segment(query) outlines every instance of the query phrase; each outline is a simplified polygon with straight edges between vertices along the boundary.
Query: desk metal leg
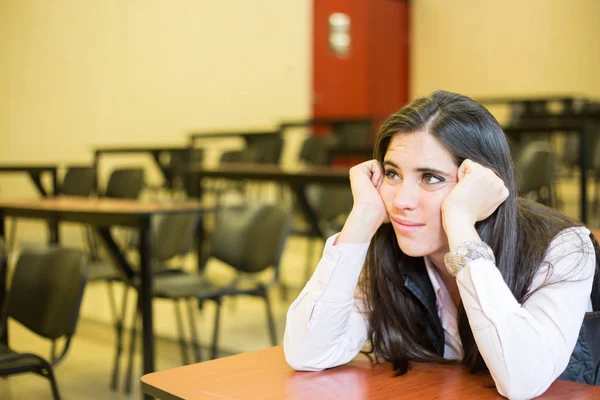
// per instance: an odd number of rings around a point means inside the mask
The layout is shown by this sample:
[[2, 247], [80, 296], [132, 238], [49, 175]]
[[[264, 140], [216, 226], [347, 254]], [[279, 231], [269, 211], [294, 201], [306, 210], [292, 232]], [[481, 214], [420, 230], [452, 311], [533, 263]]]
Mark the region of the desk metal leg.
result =
[[[3, 215], [0, 215], [0, 285], [0, 310], [4, 310], [6, 304], [7, 270], [8, 265], [7, 261], [7, 257], [5, 241], [5, 225], [4, 223], [5, 219]], [[0, 343], [6, 346], [8, 345], [8, 326], [5, 320], [0, 321], [0, 325], [4, 325], [5, 328], [0, 337]], [[0, 313], [0, 318], [3, 318], [4, 313]]]
[[[152, 284], [151, 261], [151, 236], [150, 217], [142, 220], [142, 224], [139, 229], [140, 235], [139, 249], [140, 261], [140, 277], [139, 298], [138, 302], [141, 306], [143, 322], [143, 374], [154, 372], [154, 345], [153, 326], [152, 303]], [[99, 228], [98, 232], [104, 243], [122, 271], [128, 276], [129, 283], [132, 283], [135, 277], [135, 273], [131, 267], [125, 256], [115, 241], [110, 232], [109, 228]], [[153, 399], [147, 395], [143, 395], [146, 400]]]
[[295, 185], [293, 189], [301, 209], [311, 226], [312, 230], [315, 235], [320, 237], [326, 240], [325, 234], [320, 227], [318, 218], [308, 201], [306, 194], [306, 185]]
[[[143, 351], [143, 374], [154, 372], [154, 349], [152, 297], [152, 285], [151, 234], [150, 217], [144, 219], [140, 228], [140, 240], [139, 245], [140, 267], [141, 282], [140, 284], [139, 293], [142, 315]], [[144, 395], [144, 399], [151, 399], [150, 395]]]

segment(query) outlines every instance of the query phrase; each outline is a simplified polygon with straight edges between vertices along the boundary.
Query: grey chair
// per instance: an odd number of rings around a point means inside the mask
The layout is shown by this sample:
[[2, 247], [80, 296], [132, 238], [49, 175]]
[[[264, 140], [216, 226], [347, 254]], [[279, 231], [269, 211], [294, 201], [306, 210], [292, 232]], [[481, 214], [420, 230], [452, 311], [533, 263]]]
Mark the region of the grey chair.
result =
[[[155, 283], [169, 277], [184, 276], [183, 265], [169, 262], [177, 261], [177, 257], [183, 256], [192, 251], [198, 225], [201, 219], [200, 213], [189, 213], [177, 213], [160, 215], [152, 218], [152, 234], [151, 238], [152, 258], [152, 272]], [[116, 389], [121, 360], [124, 329], [122, 325], [126, 318], [126, 302], [124, 301], [120, 317], [120, 324], [117, 330], [117, 344], [111, 384], [111, 388]], [[182, 331], [182, 319], [179, 302], [175, 301], [174, 308], [177, 325]], [[126, 372], [124, 391], [129, 394], [131, 390], [131, 378], [132, 370], [130, 366]], [[140, 305], [138, 303], [132, 321], [132, 327], [138, 322]], [[180, 341], [183, 359], [187, 364], [187, 355], [184, 342]], [[130, 347], [135, 347], [136, 338], [134, 333], [130, 342]], [[188, 283], [183, 279], [173, 284], [174, 287]], [[133, 283], [134, 289], [138, 289], [139, 280], [135, 279]], [[128, 287], [126, 284], [124, 298], [126, 300]], [[135, 272], [139, 272], [138, 267], [134, 265]]]
[[96, 173], [95, 168], [91, 167], [78, 166], [74, 166], [68, 168], [64, 177], [61, 189], [61, 194], [66, 196], [89, 197], [94, 192], [96, 184]]
[[[195, 320], [190, 303], [196, 298], [200, 304], [205, 301], [214, 301], [217, 307], [215, 315], [210, 357], [217, 358], [221, 305], [224, 297], [249, 296], [260, 297], [265, 301], [269, 334], [272, 345], [276, 345], [277, 341], [274, 322], [267, 289], [278, 283], [281, 256], [290, 228], [290, 212], [281, 206], [257, 202], [243, 206], [218, 209], [215, 227], [211, 234], [209, 255], [204, 259], [206, 263], [212, 256], [235, 269], [238, 274], [234, 279], [226, 284], [214, 283], [203, 274], [197, 272], [191, 273], [155, 276], [153, 297], [173, 300], [176, 308], [179, 301], [183, 300], [187, 301], [191, 328], [191, 340], [196, 362], [202, 361], [199, 342], [195, 328]], [[187, 343], [185, 339], [179, 311], [176, 311], [178, 332], [183, 364], [187, 363]], [[272, 277], [264, 281], [257, 278], [257, 274], [266, 270], [272, 267]], [[130, 353], [128, 371], [132, 370], [133, 346]], [[134, 330], [131, 343], [135, 346], [136, 333]], [[130, 383], [131, 372], [127, 372]], [[137, 327], [137, 323], [132, 324]]]
[[[106, 282], [110, 312], [113, 322], [116, 337], [115, 354], [110, 386], [112, 390], [117, 390], [119, 370], [119, 362], [123, 349], [124, 314], [127, 306], [127, 296], [128, 286], [119, 270], [111, 259], [106, 259], [101, 253], [100, 239], [92, 229], [88, 228], [86, 242], [90, 251], [89, 274], [88, 282]], [[98, 195], [101, 197], [119, 199], [137, 199], [145, 185], [143, 168], [129, 167], [130, 168], [116, 168], [110, 173], [105, 190]], [[123, 284], [123, 300], [119, 311], [114, 292], [115, 283]], [[126, 249], [134, 237], [133, 233], [128, 232], [124, 246]]]
[[520, 155], [517, 165], [519, 188], [520, 196], [532, 197], [536, 201], [549, 206], [553, 206], [556, 201], [555, 176], [556, 174], [556, 156], [550, 144], [544, 141], [535, 141], [527, 144]]
[[[341, 229], [343, 217], [349, 213], [352, 207], [353, 199], [350, 186], [332, 186], [317, 184], [307, 185], [306, 192], [307, 200], [319, 220], [320, 228], [328, 235], [332, 235]], [[338, 145], [338, 138], [331, 136], [311, 136], [304, 141], [299, 154], [300, 160], [309, 165], [324, 166], [329, 165], [329, 151]], [[295, 227], [294, 234], [308, 237], [307, 246], [307, 256], [305, 270], [305, 281], [309, 280], [314, 264], [314, 254], [317, 250], [317, 244], [322, 238], [316, 237], [310, 228], [299, 229]]]
[[111, 173], [107, 185], [102, 197], [125, 199], [134, 199], [138, 198], [145, 184], [144, 178], [145, 176], [143, 168], [116, 168]]
[[[30, 353], [20, 353], [0, 343], [0, 376], [6, 376], [28, 372], [32, 372], [49, 379], [54, 399], [60, 399], [59, 392], [53, 369], [65, 356], [75, 331], [87, 276], [85, 253], [79, 250], [54, 247], [24, 251], [20, 256], [15, 268], [0, 327], [0, 338], [4, 334], [10, 317], [41, 337], [51, 340], [52, 344], [49, 359]], [[56, 348], [56, 340], [65, 338], [63, 349], [57, 355]]]

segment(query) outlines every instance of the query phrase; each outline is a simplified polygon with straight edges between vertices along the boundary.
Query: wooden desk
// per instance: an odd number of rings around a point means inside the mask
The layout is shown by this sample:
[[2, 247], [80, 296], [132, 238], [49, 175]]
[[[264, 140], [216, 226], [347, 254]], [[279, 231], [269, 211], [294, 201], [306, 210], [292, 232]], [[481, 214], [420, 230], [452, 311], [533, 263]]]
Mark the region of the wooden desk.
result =
[[350, 185], [349, 174], [349, 167], [314, 167], [288, 168], [272, 165], [250, 164], [235, 164], [231, 163], [214, 168], [208, 168], [198, 164], [191, 164], [188, 171], [198, 178], [219, 178], [235, 180], [269, 181], [287, 183], [294, 193], [301, 209], [316, 236], [327, 238], [319, 225], [318, 217], [308, 201], [305, 187], [310, 183], [340, 185]]
[[[165, 213], [198, 212], [203, 210], [202, 204], [197, 202], [176, 203], [170, 204], [145, 203], [134, 200], [126, 200], [62, 197], [55, 197], [31, 201], [0, 201], [0, 237], [4, 238], [4, 219], [8, 216], [23, 218], [45, 219], [55, 222], [64, 221], [84, 223], [95, 227], [107, 248], [116, 261], [119, 268], [130, 281], [135, 277], [135, 273], [124, 254], [115, 241], [110, 231], [110, 226], [126, 226], [138, 228], [140, 236], [138, 250], [140, 257], [140, 275], [139, 294], [143, 323], [143, 357], [144, 373], [154, 372], [154, 351], [151, 261], [152, 254], [151, 239], [151, 217], [156, 214]], [[0, 309], [4, 302], [6, 290], [7, 259], [0, 254]], [[59, 243], [59, 238], [57, 234], [54, 242]], [[1, 339], [6, 341], [6, 337]]]
[[[57, 174], [57, 166], [53, 164], [46, 164], [42, 165], [36, 164], [12, 163], [7, 163], [5, 164], [0, 164], [0, 172], [7, 173], [20, 173], [24, 172], [28, 174], [31, 179], [42, 196], [47, 197], [58, 194], [59, 190]], [[41, 181], [41, 173], [49, 173], [52, 178], [52, 191], [47, 190], [43, 185]]]
[[[183, 145], [179, 146], [117, 146], [96, 148], [94, 151], [94, 165], [97, 172], [100, 159], [102, 155], [111, 154], [147, 154], [151, 155], [154, 162], [161, 172], [169, 188], [173, 190], [175, 176], [177, 171], [174, 170], [174, 164], [179, 163], [184, 165], [192, 161], [198, 161], [193, 158], [198, 156], [193, 152], [201, 152], [201, 149], [194, 149], [188, 146]], [[161, 158], [162, 154], [169, 154], [169, 159], [170, 165], [165, 165]], [[173, 160], [177, 156], [177, 161]]]
[[[373, 365], [366, 356], [360, 355], [347, 365], [320, 372], [294, 372], [285, 362], [282, 346], [267, 349], [167, 370], [146, 375], [141, 378], [141, 387], [143, 392], [162, 400], [239, 399], [308, 399], [312, 400], [327, 399], [431, 399], [435, 398], [452, 399], [501, 399], [490, 376], [469, 374], [462, 365], [414, 364], [411, 370], [404, 376], [394, 378], [391, 364]], [[540, 399], [600, 399], [600, 387], [556, 380]]]

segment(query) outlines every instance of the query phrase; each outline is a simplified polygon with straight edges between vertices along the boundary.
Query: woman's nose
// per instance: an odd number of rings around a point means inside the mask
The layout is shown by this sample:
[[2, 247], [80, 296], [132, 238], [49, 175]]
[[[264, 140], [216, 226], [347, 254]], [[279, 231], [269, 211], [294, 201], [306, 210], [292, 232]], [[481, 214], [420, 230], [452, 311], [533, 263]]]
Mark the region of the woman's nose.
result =
[[409, 210], [416, 209], [418, 205], [419, 201], [419, 189], [418, 185], [407, 183], [406, 181], [397, 186], [395, 196], [394, 194], [393, 204], [395, 208], [405, 210]]

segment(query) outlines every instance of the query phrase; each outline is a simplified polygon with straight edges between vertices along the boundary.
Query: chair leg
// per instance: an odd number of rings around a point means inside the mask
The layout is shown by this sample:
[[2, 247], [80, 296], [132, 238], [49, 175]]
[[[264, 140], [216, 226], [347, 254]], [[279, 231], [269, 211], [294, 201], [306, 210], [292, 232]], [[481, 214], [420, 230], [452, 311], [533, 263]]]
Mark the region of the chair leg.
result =
[[107, 284], [110, 309], [113, 317], [113, 324], [115, 328], [116, 338], [115, 352], [110, 386], [113, 391], [117, 391], [118, 387], [118, 381], [123, 343], [123, 337], [124, 323], [127, 304], [127, 293], [128, 287], [125, 285], [122, 303], [122, 314], [118, 313], [112, 282], [108, 281]]
[[12, 222], [11, 227], [6, 244], [6, 248], [7, 254], [13, 254], [16, 245], [17, 225], [17, 218], [12, 218], [11, 221]]
[[44, 369], [42, 373], [49, 381], [51, 386], [52, 391], [54, 400], [60, 400], [60, 395], [58, 387], [54, 373], [51, 365], [47, 365]]
[[131, 327], [131, 332], [128, 357], [127, 368], [125, 376], [124, 391], [128, 396], [131, 392], [133, 370], [134, 357], [136, 352], [136, 347], [138, 332], [138, 327], [140, 319], [140, 315], [139, 298], [138, 299], [138, 305], [134, 312], [133, 319]]
[[190, 330], [191, 342], [194, 352], [195, 362], [202, 362], [202, 357], [200, 345], [195, 322], [194, 311], [192, 305], [193, 299], [188, 299], [184, 302], [186, 302], [188, 310], [189, 318]]
[[216, 305], [214, 325], [211, 354], [211, 359], [217, 358], [218, 346], [218, 337], [220, 318], [220, 314], [222, 299], [218, 297], [215, 301]]
[[276, 330], [272, 311], [268, 293], [266, 288], [262, 288], [260, 295], [264, 299], [267, 317], [268, 328], [271, 340], [272, 347], [277, 345]]
[[179, 306], [179, 300], [174, 298], [174, 305], [176, 320], [179, 339], [179, 342], [182, 359], [182, 365], [189, 365], [189, 360], [187, 352], [187, 348], [184, 331], [182, 316]]

